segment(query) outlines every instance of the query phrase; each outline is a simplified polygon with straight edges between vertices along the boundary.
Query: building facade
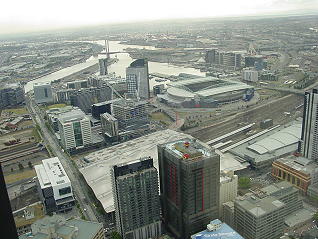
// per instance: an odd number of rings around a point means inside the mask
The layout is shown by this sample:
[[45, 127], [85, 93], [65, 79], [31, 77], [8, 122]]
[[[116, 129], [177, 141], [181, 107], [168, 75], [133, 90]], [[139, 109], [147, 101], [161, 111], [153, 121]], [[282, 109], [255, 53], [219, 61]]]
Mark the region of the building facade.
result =
[[34, 93], [34, 98], [36, 103], [39, 104], [48, 103], [52, 103], [53, 101], [53, 97], [52, 88], [50, 83], [34, 83], [33, 87]]
[[244, 81], [257, 82], [258, 80], [258, 72], [256, 70], [248, 69], [244, 69], [243, 72], [243, 79]]
[[115, 205], [116, 219], [116, 226], [123, 239], [141, 239], [156, 238], [161, 235], [160, 204], [159, 197], [158, 172], [154, 167], [152, 158], [143, 158], [141, 159], [130, 163], [113, 166], [112, 170], [113, 192]]
[[203, 144], [192, 139], [186, 139], [175, 141], [160, 145], [158, 145], [158, 155], [160, 176], [162, 211], [165, 225], [167, 230], [173, 233], [174, 236], [179, 239], [188, 239], [193, 234], [204, 229], [204, 225], [208, 225], [210, 221], [219, 217], [219, 191], [220, 169], [220, 158], [216, 153]]
[[101, 124], [103, 131], [104, 135], [112, 141], [118, 141], [119, 134], [118, 121], [117, 119], [108, 113], [105, 113], [101, 115]]
[[223, 203], [229, 202], [230, 201], [234, 201], [237, 196], [238, 186], [238, 176], [233, 174], [235, 173], [232, 171], [223, 171], [221, 172], [220, 183], [220, 187], [219, 210], [219, 214], [220, 218], [222, 217], [223, 213]]
[[318, 105], [318, 89], [314, 89], [310, 92], [305, 92], [304, 101], [303, 121], [302, 125], [301, 142], [301, 147], [299, 148], [303, 156], [307, 158], [311, 159], [318, 162]]
[[74, 110], [60, 114], [57, 119], [58, 123], [59, 132], [62, 146], [68, 151], [71, 152], [71, 151], [83, 148], [92, 144], [92, 136], [90, 120], [79, 108]]
[[37, 184], [39, 193], [45, 208], [46, 213], [57, 212], [63, 212], [71, 210], [75, 203], [71, 183], [60, 161], [57, 157], [42, 160], [42, 164], [36, 165], [34, 167], [38, 179]]
[[148, 66], [148, 62], [144, 59], [138, 59], [131, 63], [129, 67], [126, 68], [126, 72], [127, 90], [129, 95], [139, 98], [144, 99], [149, 99], [150, 95], [149, 78]]
[[295, 187], [303, 192], [303, 194], [307, 194], [307, 191], [310, 184], [318, 183], [318, 165], [311, 160], [301, 157], [289, 156], [291, 157], [281, 158], [273, 162], [272, 167], [272, 176], [281, 180], [287, 181]]
[[3, 109], [9, 107], [15, 107], [24, 103], [25, 99], [24, 94], [24, 87], [19, 84], [8, 84], [0, 88], [0, 109]]

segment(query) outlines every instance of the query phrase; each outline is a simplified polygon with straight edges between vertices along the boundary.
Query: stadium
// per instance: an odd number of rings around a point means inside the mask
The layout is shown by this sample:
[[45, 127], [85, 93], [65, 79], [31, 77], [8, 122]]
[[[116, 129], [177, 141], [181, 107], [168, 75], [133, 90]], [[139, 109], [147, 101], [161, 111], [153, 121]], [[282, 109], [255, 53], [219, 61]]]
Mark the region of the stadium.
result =
[[232, 103], [241, 100], [247, 101], [251, 100], [254, 95], [254, 87], [241, 82], [225, 79], [221, 79], [213, 77], [206, 77], [202, 78], [199, 78], [183, 80], [175, 82], [169, 83], [167, 86], [167, 92], [164, 94], [157, 95], [159, 101], [171, 106], [178, 107], [187, 107], [185, 108], [198, 107], [207, 108], [216, 107], [221, 104]]

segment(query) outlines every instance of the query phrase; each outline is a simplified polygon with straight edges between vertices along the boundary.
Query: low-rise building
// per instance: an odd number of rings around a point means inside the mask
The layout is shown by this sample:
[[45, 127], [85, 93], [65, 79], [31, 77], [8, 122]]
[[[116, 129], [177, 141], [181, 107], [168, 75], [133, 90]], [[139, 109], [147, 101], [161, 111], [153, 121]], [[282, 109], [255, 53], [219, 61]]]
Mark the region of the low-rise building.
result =
[[307, 194], [308, 188], [310, 184], [314, 184], [318, 182], [318, 164], [311, 160], [306, 158], [293, 156], [290, 156], [285, 158], [281, 158], [273, 162], [272, 167], [272, 176], [279, 179], [284, 180], [288, 182], [300, 190], [305, 194]]
[[32, 224], [31, 229], [32, 232], [20, 236], [19, 239], [53, 239], [57, 238], [62, 239], [105, 239], [105, 235], [103, 229], [103, 224], [95, 222], [87, 221], [76, 219], [67, 220], [63, 217], [59, 215], [54, 215], [50, 217], [48, 216], [44, 218], [39, 220]]
[[235, 230], [225, 223], [220, 221], [219, 219], [215, 219], [208, 224], [206, 230], [202, 231], [191, 236], [191, 239], [209, 239], [207, 238], [221, 239], [225, 238], [232, 239], [244, 239], [240, 234], [235, 231]]
[[42, 160], [42, 164], [36, 165], [34, 167], [38, 178], [37, 182], [38, 188], [39, 193], [45, 207], [46, 213], [57, 212], [63, 212], [71, 210], [75, 203], [71, 183], [58, 157]]

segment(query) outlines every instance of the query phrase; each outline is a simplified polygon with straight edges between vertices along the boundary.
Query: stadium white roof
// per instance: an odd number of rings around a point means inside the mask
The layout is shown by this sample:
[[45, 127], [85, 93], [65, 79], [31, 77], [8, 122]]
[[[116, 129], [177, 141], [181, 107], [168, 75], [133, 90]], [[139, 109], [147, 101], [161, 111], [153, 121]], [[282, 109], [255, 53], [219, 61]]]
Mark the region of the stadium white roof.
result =
[[[206, 77], [202, 78], [199, 78], [183, 80], [175, 82], [169, 83], [167, 90], [168, 94], [186, 98], [192, 98], [196, 95], [199, 95], [205, 97], [236, 91], [248, 89], [253, 89], [254, 87], [241, 82], [225, 79], [221, 79], [213, 77]], [[189, 89], [187, 89], [187, 85], [205, 83], [210, 81], [211, 85], [195, 92], [193, 92]]]
[[256, 142], [256, 143], [252, 144], [249, 146], [247, 148], [259, 154], [264, 154], [287, 146], [292, 145], [298, 142], [300, 138], [301, 132], [301, 124], [294, 124], [275, 133], [263, 139]]

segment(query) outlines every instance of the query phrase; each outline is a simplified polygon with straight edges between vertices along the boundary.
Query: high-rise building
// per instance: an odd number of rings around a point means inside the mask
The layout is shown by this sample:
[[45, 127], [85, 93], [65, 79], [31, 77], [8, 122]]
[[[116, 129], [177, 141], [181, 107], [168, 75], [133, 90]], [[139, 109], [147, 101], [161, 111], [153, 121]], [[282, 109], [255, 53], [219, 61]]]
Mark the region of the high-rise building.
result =
[[110, 139], [108, 140], [113, 141], [115, 142], [119, 140], [119, 133], [118, 120], [114, 117], [108, 113], [105, 113], [101, 115], [101, 124], [105, 138]]
[[58, 115], [57, 119], [60, 137], [62, 146], [68, 151], [71, 152], [75, 150], [81, 149], [92, 144], [91, 128], [90, 119], [86, 116], [84, 112], [79, 109], [74, 109], [74, 110]]
[[148, 66], [148, 62], [144, 59], [138, 59], [131, 63], [129, 67], [126, 68], [126, 77], [128, 94], [135, 97], [145, 99], [149, 99], [150, 95], [149, 78]]
[[256, 70], [248, 69], [244, 69], [242, 73], [243, 73], [243, 79], [244, 81], [257, 82], [258, 80], [258, 72]]
[[3, 175], [2, 166], [0, 162], [0, 204], [1, 204], [0, 208], [1, 228], [2, 228], [1, 233], [3, 236], [4, 234], [6, 238], [18, 239], [18, 236], [16, 227], [12, 212], [11, 206], [9, 198], [7, 191], [5, 180]]
[[158, 175], [156, 168], [153, 167], [153, 158], [143, 158], [141, 159], [130, 163], [113, 166], [112, 171], [113, 188], [116, 216], [116, 226], [123, 239], [141, 239], [156, 238], [161, 235], [160, 204], [159, 196]]
[[37, 184], [39, 193], [45, 207], [46, 213], [57, 212], [64, 212], [72, 209], [72, 207], [75, 203], [71, 183], [58, 157], [42, 160], [42, 164], [36, 165], [34, 166], [38, 179]]
[[0, 87], [0, 109], [6, 108], [9, 107], [15, 107], [24, 103], [25, 98], [24, 95], [24, 88], [20, 84], [12, 83], [13, 84], [9, 84], [2, 86], [4, 87]]
[[210, 221], [219, 217], [219, 192], [220, 170], [220, 159], [219, 155], [201, 143], [193, 139], [185, 139], [175, 141], [160, 145], [158, 145], [158, 154], [160, 178], [160, 186], [162, 207], [162, 211], [165, 225], [167, 230], [173, 233], [176, 238], [181, 239], [188, 239], [193, 234], [203, 230]]
[[82, 110], [86, 113], [91, 113], [92, 105], [98, 103], [108, 101], [112, 99], [112, 89], [109, 87], [104, 85], [104, 86], [99, 87], [95, 87], [85, 88], [80, 90], [72, 91], [69, 97], [71, 105], [79, 107]]
[[318, 89], [313, 89], [312, 92], [305, 92], [304, 102], [303, 121], [302, 125], [301, 142], [301, 152], [304, 157], [311, 159], [318, 162], [318, 129], [317, 125], [318, 121]]
[[244, 238], [249, 239], [277, 239], [282, 235], [284, 227], [284, 222], [285, 210], [286, 206], [283, 202], [272, 196], [257, 197], [256, 195], [246, 195], [245, 198], [240, 198], [235, 201], [234, 206], [234, 217], [236, 229]]
[[105, 101], [107, 102], [103, 102], [97, 103], [92, 105], [92, 111], [91, 109], [92, 116], [96, 119], [100, 119], [100, 115], [104, 113], [108, 113], [111, 114], [112, 102], [113, 101]]
[[108, 73], [108, 59], [104, 57], [105, 58], [100, 58], [99, 61], [99, 69], [101, 77], [103, 75], [107, 75]]
[[51, 84], [49, 83], [34, 83], [33, 87], [34, 93], [34, 98], [36, 103], [39, 104], [48, 103], [52, 103], [53, 101], [53, 97]]

